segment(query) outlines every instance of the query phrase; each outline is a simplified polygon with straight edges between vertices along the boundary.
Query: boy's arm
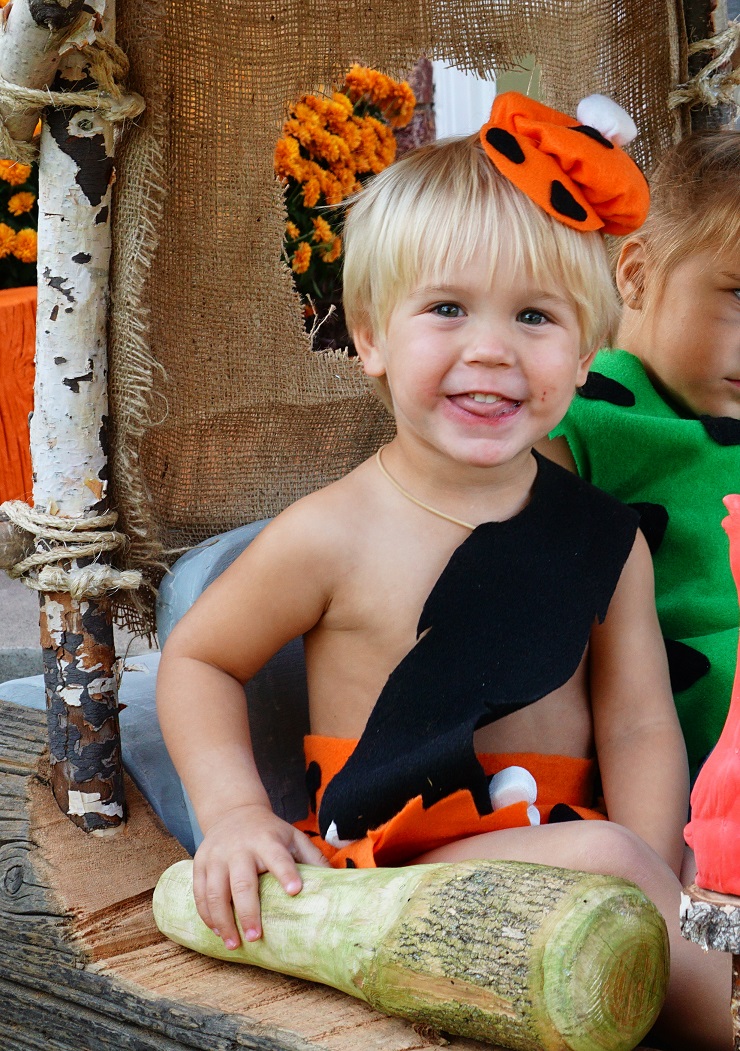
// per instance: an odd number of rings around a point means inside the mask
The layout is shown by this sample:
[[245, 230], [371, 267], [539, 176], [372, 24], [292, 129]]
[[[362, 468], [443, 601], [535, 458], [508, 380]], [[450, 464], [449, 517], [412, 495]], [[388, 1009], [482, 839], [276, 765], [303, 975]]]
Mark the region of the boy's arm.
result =
[[666, 655], [655, 608], [652, 562], [644, 537], [638, 532], [633, 548], [623, 570], [603, 624], [595, 626], [591, 636], [590, 657], [591, 694], [597, 753], [608, 817], [637, 833], [662, 856], [678, 876], [683, 856], [683, 832], [688, 810], [688, 771], [685, 746], [670, 687]]
[[302, 834], [273, 814], [252, 754], [243, 684], [289, 639], [302, 635], [319, 621], [329, 601], [331, 565], [326, 556], [325, 534], [312, 528], [311, 518], [292, 508], [263, 531], [229, 569], [211, 585], [174, 629], [163, 651], [157, 685], [158, 712], [167, 747], [190, 796], [205, 838], [195, 859], [194, 888], [199, 911], [204, 921], [218, 932], [230, 948], [239, 944], [230, 901], [250, 939], [259, 936], [258, 873], [270, 870], [288, 893], [297, 893], [301, 886], [295, 862], [324, 863], [323, 855]]

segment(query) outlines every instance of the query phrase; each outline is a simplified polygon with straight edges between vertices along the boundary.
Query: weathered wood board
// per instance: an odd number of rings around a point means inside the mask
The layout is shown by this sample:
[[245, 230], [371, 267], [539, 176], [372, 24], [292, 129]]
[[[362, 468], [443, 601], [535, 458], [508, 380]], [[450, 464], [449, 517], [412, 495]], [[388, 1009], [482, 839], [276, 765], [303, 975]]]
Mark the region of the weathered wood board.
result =
[[[177, 1051], [188, 1048], [210, 1051], [245, 1048], [273, 1051], [410, 1051], [435, 1045], [435, 1035], [420, 1033], [404, 1021], [379, 1014], [362, 1003], [323, 986], [202, 957], [165, 940], [154, 925], [150, 908], [152, 890], [162, 870], [186, 852], [168, 835], [132, 785], [128, 783], [129, 823], [112, 838], [92, 838], [65, 818], [58, 809], [47, 783], [45, 718], [42, 713], [0, 702], [0, 1050], [5, 1051]], [[474, 1041], [455, 1039], [448, 1046], [459, 1051], [483, 1047]]]
[[92, 838], [61, 815], [48, 785], [45, 714], [0, 701], [0, 1051], [237, 1051], [242, 1048], [262, 1051], [410, 1051], [444, 1044], [454, 1051], [481, 1051], [487, 1045], [421, 1030], [400, 1019], [387, 1017], [333, 989], [241, 965], [232, 965], [201, 956], [167, 941], [154, 926], [151, 910], [152, 891], [162, 870], [187, 854], [166, 832], [133, 785], [128, 782], [129, 823], [112, 838]]

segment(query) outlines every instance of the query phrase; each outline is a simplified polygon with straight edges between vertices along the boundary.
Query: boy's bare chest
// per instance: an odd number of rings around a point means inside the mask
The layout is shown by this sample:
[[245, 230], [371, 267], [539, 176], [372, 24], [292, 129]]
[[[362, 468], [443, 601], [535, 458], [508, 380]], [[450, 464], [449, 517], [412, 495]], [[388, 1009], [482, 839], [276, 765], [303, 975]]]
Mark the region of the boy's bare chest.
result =
[[[418, 631], [423, 609], [455, 550], [434, 549], [425, 551], [416, 544], [402, 545], [380, 563], [359, 560], [348, 575], [322, 630], [307, 640], [312, 732], [330, 736], [359, 737], [391, 674], [404, 664], [427, 631]], [[569, 680], [529, 708], [515, 712], [475, 735], [478, 751], [541, 751], [586, 756], [592, 749], [592, 727], [585, 657]], [[491, 668], [497, 663], [495, 639], [497, 623], [510, 615], [511, 596], [491, 596], [490, 608], [486, 610]], [[465, 584], [463, 580], [454, 616], [466, 616]], [[528, 646], [522, 646], [519, 656], [523, 666], [534, 657]], [[457, 658], [454, 651], [449, 658], [453, 676]], [[455, 630], [464, 634], [467, 630], [463, 621]], [[469, 627], [475, 633], [481, 625], [477, 622]], [[537, 603], [537, 595], [532, 593], [531, 602]], [[474, 577], [468, 582], [475, 589]], [[466, 661], [462, 652], [458, 662]]]

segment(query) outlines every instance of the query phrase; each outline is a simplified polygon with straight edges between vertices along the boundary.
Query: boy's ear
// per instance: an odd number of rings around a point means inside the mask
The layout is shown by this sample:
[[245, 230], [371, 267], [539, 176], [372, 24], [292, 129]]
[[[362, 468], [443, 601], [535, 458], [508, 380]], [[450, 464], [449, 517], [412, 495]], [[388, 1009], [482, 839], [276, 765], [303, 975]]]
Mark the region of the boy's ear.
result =
[[358, 355], [362, 362], [365, 374], [372, 377], [381, 377], [385, 375], [385, 360], [382, 348], [379, 342], [368, 325], [362, 324], [352, 334], [353, 342]]
[[641, 309], [644, 292], [645, 281], [646, 255], [644, 241], [638, 237], [629, 237], [622, 246], [616, 268], [615, 275], [618, 290], [626, 307], [635, 310]]
[[590, 367], [599, 348], [595, 348], [580, 357], [578, 365], [576, 384], [577, 387], [582, 386], [586, 381]]

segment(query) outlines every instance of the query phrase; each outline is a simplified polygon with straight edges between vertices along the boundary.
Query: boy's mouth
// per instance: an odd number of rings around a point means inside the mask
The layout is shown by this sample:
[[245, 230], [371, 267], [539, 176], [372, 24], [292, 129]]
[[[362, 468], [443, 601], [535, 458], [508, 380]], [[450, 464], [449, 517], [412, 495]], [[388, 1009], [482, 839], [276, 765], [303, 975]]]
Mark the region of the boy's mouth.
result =
[[451, 396], [450, 400], [460, 408], [476, 416], [487, 418], [500, 418], [515, 412], [520, 407], [521, 402], [499, 394], [476, 391], [470, 391]]

